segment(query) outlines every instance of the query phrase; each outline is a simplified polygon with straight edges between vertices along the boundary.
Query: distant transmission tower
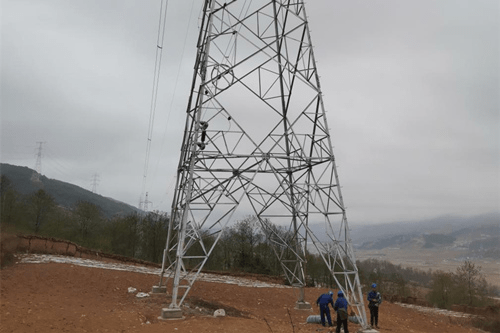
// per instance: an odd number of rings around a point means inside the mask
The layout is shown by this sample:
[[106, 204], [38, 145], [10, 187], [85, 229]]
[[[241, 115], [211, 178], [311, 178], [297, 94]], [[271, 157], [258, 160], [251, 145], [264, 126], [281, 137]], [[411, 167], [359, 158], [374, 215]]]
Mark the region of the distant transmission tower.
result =
[[149, 204], [153, 202], [149, 201], [148, 196], [148, 192], [146, 192], [145, 197], [145, 199], [143, 203], [143, 209], [146, 213], [149, 209]]
[[99, 176], [96, 172], [92, 177], [91, 181], [92, 191], [93, 193], [97, 193], [97, 186], [99, 182], [100, 181]]
[[40, 177], [42, 170], [42, 146], [44, 142], [37, 142], [38, 146], [36, 150], [36, 161], [34, 170], [31, 177], [31, 181], [39, 183], [40, 181]]
[[[307, 276], [306, 267], [307, 246], [311, 246], [322, 257], [338, 287], [344, 291], [362, 326], [366, 327], [366, 319], [361, 288], [335, 163], [304, 3], [297, 0], [283, 0], [225, 1], [205, 0], [201, 21], [195, 70], [187, 109], [185, 129], [178, 169], [177, 182], [173, 200], [171, 216], [159, 285], [152, 289], [161, 290], [172, 279], [171, 305], [161, 313], [164, 318], [181, 316], [180, 307], [209, 257], [228, 223], [239, 216], [255, 215], [275, 250], [289, 283], [299, 289], [296, 308], [311, 308], [303, 299]], [[325, 227], [321, 235], [315, 234], [310, 227], [314, 223]], [[212, 235], [207, 243], [202, 235]], [[284, 233], [276, 225], [286, 228]]]

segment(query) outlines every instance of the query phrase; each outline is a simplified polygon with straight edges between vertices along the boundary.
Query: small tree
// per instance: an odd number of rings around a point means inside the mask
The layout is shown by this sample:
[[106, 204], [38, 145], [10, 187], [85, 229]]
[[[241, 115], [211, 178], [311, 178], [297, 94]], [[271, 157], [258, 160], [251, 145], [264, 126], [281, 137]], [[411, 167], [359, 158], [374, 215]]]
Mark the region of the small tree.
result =
[[0, 184], [0, 220], [2, 224], [7, 223], [12, 223], [15, 211], [18, 204], [19, 196], [12, 186], [11, 182], [5, 175], [1, 175]]
[[248, 271], [252, 271], [255, 264], [255, 259], [254, 251], [256, 247], [264, 238], [260, 231], [257, 218], [255, 217], [247, 217], [241, 221], [237, 222], [235, 226], [231, 229], [232, 237], [234, 237], [236, 249], [235, 250], [238, 254], [236, 258], [236, 262], [241, 269]]
[[216, 257], [211, 256], [209, 260], [209, 266], [206, 268], [213, 269], [217, 269], [218, 266], [222, 270], [231, 270], [234, 265], [234, 240], [231, 236], [229, 228], [223, 231], [223, 232], [217, 246], [214, 250], [218, 255], [219, 259], [216, 263]]
[[108, 235], [113, 253], [119, 254], [131, 257], [135, 257], [138, 251], [139, 243], [140, 239], [139, 226], [140, 217], [136, 214], [131, 214], [124, 217], [117, 217], [110, 222], [107, 227]]
[[163, 257], [163, 252], [165, 245], [165, 241], [167, 237], [169, 219], [168, 214], [157, 211], [153, 212], [149, 212], [142, 220], [140, 226], [141, 240], [140, 255], [143, 259], [154, 262], [161, 262]]
[[51, 196], [42, 189], [40, 189], [28, 197], [28, 205], [30, 209], [35, 234], [38, 234], [42, 225], [46, 222], [47, 217], [52, 210], [53, 210], [55, 206], [55, 202], [52, 196]]
[[402, 297], [405, 297], [410, 295], [408, 283], [401, 274], [397, 273], [393, 273], [391, 281], [392, 280], [395, 286], [396, 293]]
[[99, 206], [89, 202], [85, 201], [81, 201], [77, 203], [74, 214], [76, 218], [78, 233], [78, 238], [82, 245], [87, 246], [95, 245], [96, 241], [93, 237], [95, 236], [97, 228], [98, 228], [101, 220], [101, 214]]
[[464, 292], [459, 294], [459, 299], [460, 303], [472, 306], [478, 305], [484, 302], [487, 290], [487, 284], [480, 266], [476, 266], [473, 262], [467, 260], [462, 265], [457, 268], [455, 276], [458, 288]]
[[428, 299], [430, 303], [435, 305], [440, 308], [449, 308], [453, 303], [453, 298], [454, 290], [456, 289], [455, 280], [453, 273], [438, 271], [434, 274], [433, 282], [432, 280], [431, 290], [428, 295]]

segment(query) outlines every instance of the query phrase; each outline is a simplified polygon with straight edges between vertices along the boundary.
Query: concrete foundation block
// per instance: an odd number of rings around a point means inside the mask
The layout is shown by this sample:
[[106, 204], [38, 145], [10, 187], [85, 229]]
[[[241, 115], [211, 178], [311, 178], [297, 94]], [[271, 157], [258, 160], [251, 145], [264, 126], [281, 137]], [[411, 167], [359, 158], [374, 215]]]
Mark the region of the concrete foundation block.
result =
[[160, 319], [168, 320], [171, 319], [181, 319], [183, 318], [182, 314], [182, 310], [178, 308], [163, 308], [162, 310]]
[[153, 286], [152, 289], [152, 293], [155, 294], [166, 293], [166, 286]]
[[295, 309], [302, 310], [308, 310], [312, 309], [310, 303], [306, 302], [301, 302], [297, 301], [295, 307]]

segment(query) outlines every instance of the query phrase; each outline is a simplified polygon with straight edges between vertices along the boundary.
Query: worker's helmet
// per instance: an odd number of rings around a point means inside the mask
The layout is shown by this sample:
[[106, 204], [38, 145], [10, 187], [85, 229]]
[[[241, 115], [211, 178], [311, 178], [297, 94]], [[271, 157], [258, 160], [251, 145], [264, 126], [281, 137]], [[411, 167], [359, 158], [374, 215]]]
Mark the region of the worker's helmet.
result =
[[374, 288], [378, 287], [377, 286], [377, 284], [373, 283], [371, 287]]
[[338, 296], [343, 296], [343, 294], [342, 290], [339, 290], [338, 292]]
[[332, 291], [329, 291], [328, 293], [330, 296], [334, 294]]

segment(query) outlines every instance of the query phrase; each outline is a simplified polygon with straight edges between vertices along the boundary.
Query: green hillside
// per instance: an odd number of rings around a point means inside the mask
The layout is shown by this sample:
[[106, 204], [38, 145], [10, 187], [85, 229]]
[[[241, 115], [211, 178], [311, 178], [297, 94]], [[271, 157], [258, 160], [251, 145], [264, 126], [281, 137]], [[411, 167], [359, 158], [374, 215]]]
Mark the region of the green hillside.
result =
[[118, 215], [127, 215], [131, 213], [140, 211], [135, 207], [100, 195], [87, 190], [75, 185], [57, 180], [48, 178], [44, 176], [40, 176], [40, 182], [35, 182], [31, 181], [33, 170], [27, 167], [18, 166], [2, 163], [0, 165], [0, 174], [6, 176], [10, 181], [14, 189], [22, 195], [28, 195], [40, 189], [42, 189], [52, 196], [58, 205], [70, 209], [74, 208], [76, 203], [80, 201], [85, 201], [99, 206], [103, 215], [107, 218]]

